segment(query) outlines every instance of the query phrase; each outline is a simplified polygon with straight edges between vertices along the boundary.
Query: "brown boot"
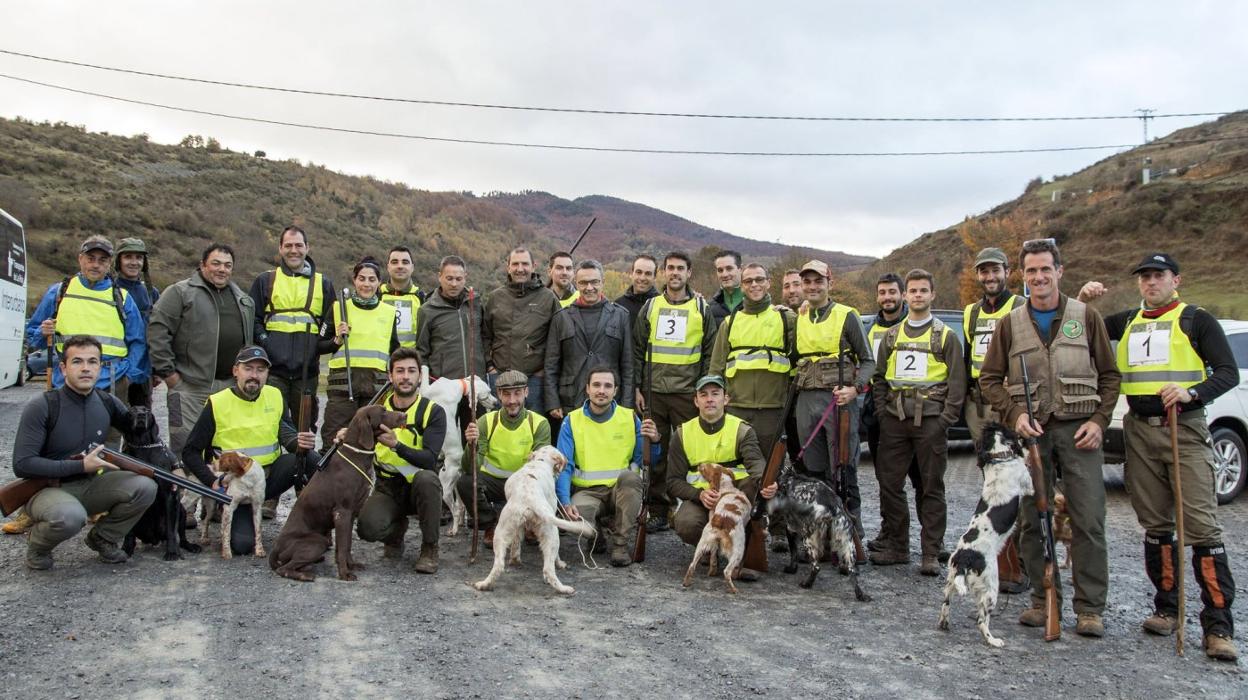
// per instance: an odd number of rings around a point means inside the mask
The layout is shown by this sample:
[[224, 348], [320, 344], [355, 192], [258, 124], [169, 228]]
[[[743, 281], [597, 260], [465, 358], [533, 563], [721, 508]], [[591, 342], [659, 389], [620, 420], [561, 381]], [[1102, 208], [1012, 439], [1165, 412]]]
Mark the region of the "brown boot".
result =
[[1076, 634], [1081, 636], [1099, 638], [1104, 636], [1105, 630], [1101, 615], [1094, 613], [1080, 613], [1077, 615]]
[[1216, 634], [1209, 634], [1204, 636], [1204, 645], [1206, 656], [1218, 660], [1236, 662], [1238, 655], [1237, 648], [1229, 637]]
[[424, 574], [435, 574], [438, 570], [438, 556], [439, 552], [437, 543], [429, 544], [422, 543], [420, 554], [414, 566], [416, 572]]
[[1043, 602], [1033, 602], [1032, 606], [1020, 614], [1018, 621], [1020, 625], [1031, 627], [1044, 627], [1047, 619], [1045, 610], [1045, 606]]
[[922, 558], [920, 569], [920, 574], [926, 576], [939, 576], [941, 569], [940, 564], [936, 555], [929, 555], [925, 554]]
[[1156, 611], [1143, 621], [1142, 626], [1144, 630], [1153, 634], [1163, 636], [1168, 636], [1173, 634], [1177, 628], [1177, 621], [1176, 616], [1159, 611]]
[[33, 521], [24, 508], [14, 515], [11, 520], [0, 526], [0, 530], [5, 534], [25, 534], [33, 525]]

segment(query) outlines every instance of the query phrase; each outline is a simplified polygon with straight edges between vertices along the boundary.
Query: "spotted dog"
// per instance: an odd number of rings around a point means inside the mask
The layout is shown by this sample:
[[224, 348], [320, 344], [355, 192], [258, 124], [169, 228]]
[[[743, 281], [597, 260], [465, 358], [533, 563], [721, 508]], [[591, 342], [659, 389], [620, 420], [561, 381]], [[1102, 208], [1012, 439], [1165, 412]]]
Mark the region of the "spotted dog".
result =
[[[443, 500], [452, 516], [448, 536], [456, 536], [466, 517], [466, 506], [459, 498], [455, 485], [460, 475], [464, 454], [463, 436], [457, 418], [461, 402], [475, 386], [475, 402], [486, 411], [493, 410], [498, 404], [484, 378], [476, 377], [474, 382], [464, 379], [452, 379], [443, 377], [430, 382], [428, 366], [421, 365], [421, 380], [418, 392], [420, 396], [442, 407], [447, 417], [447, 430], [441, 454], [443, 461], [439, 476], [443, 492]], [[470, 420], [477, 420], [475, 415]]]
[[707, 483], [719, 491], [720, 497], [709, 515], [694, 553], [692, 561], [682, 582], [683, 587], [690, 587], [695, 569], [705, 555], [709, 563], [708, 576], [715, 576], [718, 564], [718, 556], [721, 551], [729, 558], [724, 570], [724, 576], [729, 593], [738, 593], [733, 578], [739, 575], [745, 547], [746, 527], [751, 509], [750, 500], [734, 486], [732, 470], [719, 464], [705, 463], [700, 465], [698, 470]]
[[964, 596], [971, 590], [977, 603], [977, 626], [987, 643], [993, 647], [1003, 647], [1005, 642], [992, 634], [989, 627], [991, 614], [996, 605], [998, 593], [997, 556], [1005, 546], [1015, 526], [1022, 497], [1034, 493], [1021, 442], [1016, 434], [996, 423], [986, 426], [978, 450], [978, 463], [985, 476], [981, 496], [970, 524], [949, 561], [948, 576], [938, 623], [939, 630], [948, 630], [950, 603], [954, 592]]
[[806, 578], [798, 584], [804, 588], [812, 587], [820, 571], [820, 560], [825, 540], [830, 539], [837, 554], [841, 572], [851, 577], [856, 599], [861, 602], [868, 602], [872, 599], [861, 589], [855, 558], [852, 523], [840, 499], [829, 485], [822, 480], [797, 474], [786, 462], [777, 480], [778, 492], [767, 504], [769, 518], [781, 518], [785, 528], [790, 557], [785, 573], [796, 573], [798, 569], [797, 557], [799, 536], [804, 540], [811, 562], [811, 568]]

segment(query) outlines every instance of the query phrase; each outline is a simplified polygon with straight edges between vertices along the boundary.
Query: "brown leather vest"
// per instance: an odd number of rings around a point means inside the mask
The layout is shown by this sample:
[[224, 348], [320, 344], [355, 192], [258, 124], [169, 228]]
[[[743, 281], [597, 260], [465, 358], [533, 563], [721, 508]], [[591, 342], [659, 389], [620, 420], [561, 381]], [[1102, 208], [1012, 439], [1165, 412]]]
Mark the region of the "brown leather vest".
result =
[[1093, 363], [1088, 338], [1086, 305], [1078, 300], [1066, 298], [1061, 321], [1047, 349], [1037, 332], [1026, 304], [1021, 304], [1010, 312], [1011, 339], [1007, 389], [1018, 405], [1025, 406], [1024, 389], [1020, 361], [1026, 361], [1030, 384], [1035, 419], [1042, 424], [1051, 416], [1060, 420], [1089, 418], [1100, 405], [1097, 370]]

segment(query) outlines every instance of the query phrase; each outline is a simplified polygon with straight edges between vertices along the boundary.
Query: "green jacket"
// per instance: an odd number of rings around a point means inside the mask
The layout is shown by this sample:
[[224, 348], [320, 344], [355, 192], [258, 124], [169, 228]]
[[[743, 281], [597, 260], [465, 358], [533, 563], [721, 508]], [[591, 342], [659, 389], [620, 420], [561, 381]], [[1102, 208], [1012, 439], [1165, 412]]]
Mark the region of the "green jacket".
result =
[[218, 294], [230, 299], [237, 305], [243, 323], [242, 334], [244, 346], [253, 343], [255, 305], [252, 297], [231, 281], [224, 290], [218, 291], [197, 272], [165, 289], [152, 309], [148, 329], [148, 346], [154, 375], [162, 378], [176, 372], [180, 374], [182, 380], [197, 385], [209, 385], [216, 376], [219, 326], [219, 316], [217, 310]]
[[651, 370], [651, 392], [663, 394], [693, 394], [696, 380], [707, 374], [716, 334], [716, 323], [711, 310], [711, 305], [699, 300], [702, 318], [701, 361], [686, 365], [655, 364], [651, 367], [646, 364], [647, 348], [653, 336], [649, 316], [652, 305], [659, 296], [655, 296], [646, 301], [637, 315], [633, 331], [634, 384], [640, 392], [645, 390], [645, 373]]

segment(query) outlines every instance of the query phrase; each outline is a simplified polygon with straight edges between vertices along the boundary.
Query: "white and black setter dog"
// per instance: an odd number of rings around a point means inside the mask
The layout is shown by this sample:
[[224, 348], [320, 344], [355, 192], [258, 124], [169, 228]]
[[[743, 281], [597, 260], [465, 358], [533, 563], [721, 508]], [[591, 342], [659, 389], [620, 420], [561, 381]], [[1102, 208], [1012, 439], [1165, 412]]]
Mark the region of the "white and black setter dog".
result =
[[872, 600], [860, 587], [853, 540], [853, 524], [841, 500], [827, 483], [819, 479], [797, 474], [787, 462], [777, 479], [778, 491], [767, 503], [769, 518], [780, 517], [785, 526], [789, 550], [790, 560], [784, 571], [791, 574], [797, 572], [798, 537], [804, 540], [811, 563], [810, 573], [798, 584], [804, 588], [812, 587], [820, 571], [820, 560], [825, 540], [830, 538], [842, 574], [850, 576], [857, 601], [866, 602]]
[[[170, 561], [181, 559], [180, 549], [193, 553], [201, 552], [201, 546], [187, 540], [187, 513], [180, 499], [181, 494], [169, 483], [157, 479], [157, 497], [123, 540], [123, 549], [128, 555], [132, 555], [139, 540], [149, 545], [165, 545], [164, 560]], [[147, 406], [134, 406], [130, 410], [134, 418], [134, 430], [124, 436], [123, 452], [128, 455], [170, 473], [182, 466], [160, 437], [157, 422]]]
[[992, 647], [1002, 647], [1004, 642], [992, 634], [989, 627], [991, 614], [995, 608], [998, 594], [997, 556], [1005, 546], [1016, 524], [1022, 497], [1033, 493], [1032, 481], [1025, 461], [1023, 446], [1018, 436], [1004, 426], [994, 423], [985, 427], [978, 449], [978, 462], [983, 472], [984, 480], [981, 496], [970, 524], [949, 561], [948, 574], [938, 624], [939, 629], [948, 631], [950, 604], [954, 592], [963, 595], [972, 592], [977, 604], [977, 625], [985, 640]]

